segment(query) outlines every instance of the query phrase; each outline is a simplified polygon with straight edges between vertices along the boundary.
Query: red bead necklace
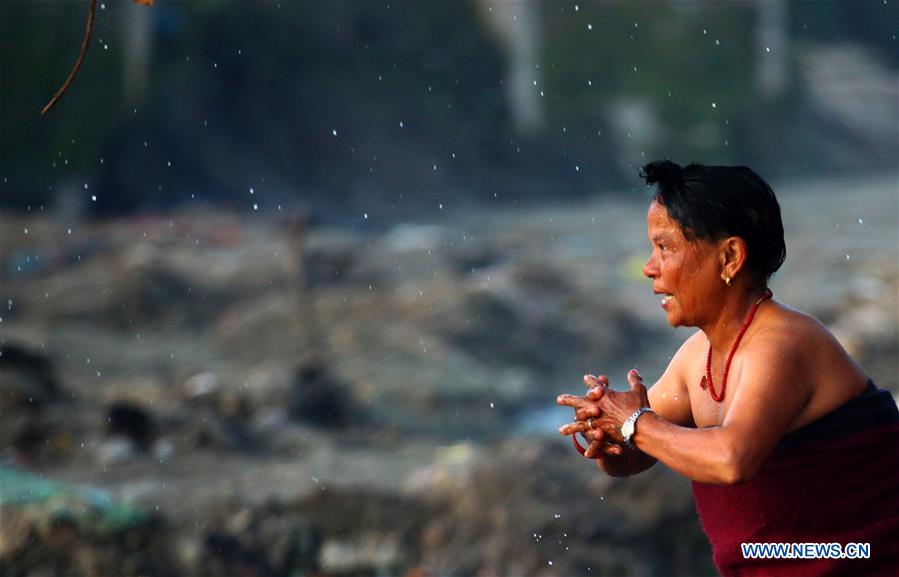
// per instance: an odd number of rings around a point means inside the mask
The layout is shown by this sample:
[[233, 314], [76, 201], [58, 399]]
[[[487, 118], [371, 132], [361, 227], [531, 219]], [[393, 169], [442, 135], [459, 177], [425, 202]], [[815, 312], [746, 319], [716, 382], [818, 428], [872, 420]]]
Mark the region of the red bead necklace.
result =
[[727, 378], [731, 361], [736, 350], [743, 336], [753, 319], [758, 308], [763, 301], [772, 297], [774, 295], [770, 289], [766, 289], [765, 293], [753, 304], [745, 321], [734, 343], [731, 348], [725, 363], [722, 385], [720, 395], [715, 392], [711, 371], [712, 351], [711, 342], [709, 342], [706, 365], [706, 374], [701, 380], [700, 385], [702, 389], [708, 388], [711, 398], [717, 402], [722, 402], [725, 396]]

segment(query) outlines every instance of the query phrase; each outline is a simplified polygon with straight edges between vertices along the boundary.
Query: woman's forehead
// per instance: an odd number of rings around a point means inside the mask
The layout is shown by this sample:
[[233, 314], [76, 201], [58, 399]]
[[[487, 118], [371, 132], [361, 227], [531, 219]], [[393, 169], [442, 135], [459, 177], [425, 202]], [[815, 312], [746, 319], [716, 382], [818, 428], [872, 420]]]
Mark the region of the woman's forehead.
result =
[[663, 233], [672, 234], [680, 233], [681, 229], [680, 225], [668, 215], [667, 209], [657, 201], [653, 201], [650, 206], [647, 212], [647, 225], [650, 235]]

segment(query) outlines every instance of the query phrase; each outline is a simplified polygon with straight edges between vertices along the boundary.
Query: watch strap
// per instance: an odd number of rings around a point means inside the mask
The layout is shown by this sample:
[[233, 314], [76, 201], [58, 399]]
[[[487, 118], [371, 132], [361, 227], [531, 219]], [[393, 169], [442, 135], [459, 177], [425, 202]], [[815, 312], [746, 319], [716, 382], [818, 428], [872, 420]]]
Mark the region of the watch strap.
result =
[[[625, 423], [629, 423], [629, 431], [627, 435], [623, 435], [625, 441], [630, 447], [635, 448], [631, 440], [636, 430], [636, 422], [643, 413], [649, 412], [653, 412], [650, 407], [641, 407], [628, 417]], [[623, 425], [622, 429], [626, 428]]]

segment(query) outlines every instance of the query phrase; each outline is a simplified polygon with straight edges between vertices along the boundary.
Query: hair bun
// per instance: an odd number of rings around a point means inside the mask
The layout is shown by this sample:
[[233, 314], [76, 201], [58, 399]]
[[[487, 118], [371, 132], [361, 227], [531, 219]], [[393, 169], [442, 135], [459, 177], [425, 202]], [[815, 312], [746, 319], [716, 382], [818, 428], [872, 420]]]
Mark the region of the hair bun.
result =
[[679, 165], [669, 160], [661, 160], [648, 163], [641, 169], [641, 177], [645, 179], [647, 185], [652, 185], [657, 183], [662, 187], [668, 188], [680, 186], [683, 182], [683, 168]]

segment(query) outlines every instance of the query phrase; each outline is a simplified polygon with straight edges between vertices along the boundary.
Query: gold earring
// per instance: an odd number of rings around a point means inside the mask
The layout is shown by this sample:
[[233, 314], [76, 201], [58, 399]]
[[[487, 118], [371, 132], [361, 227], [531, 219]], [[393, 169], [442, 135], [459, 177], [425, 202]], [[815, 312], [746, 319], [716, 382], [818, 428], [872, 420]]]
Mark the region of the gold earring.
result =
[[726, 276], [725, 278], [725, 282], [727, 286], [730, 286], [731, 281], [731, 277], [730, 276]]

